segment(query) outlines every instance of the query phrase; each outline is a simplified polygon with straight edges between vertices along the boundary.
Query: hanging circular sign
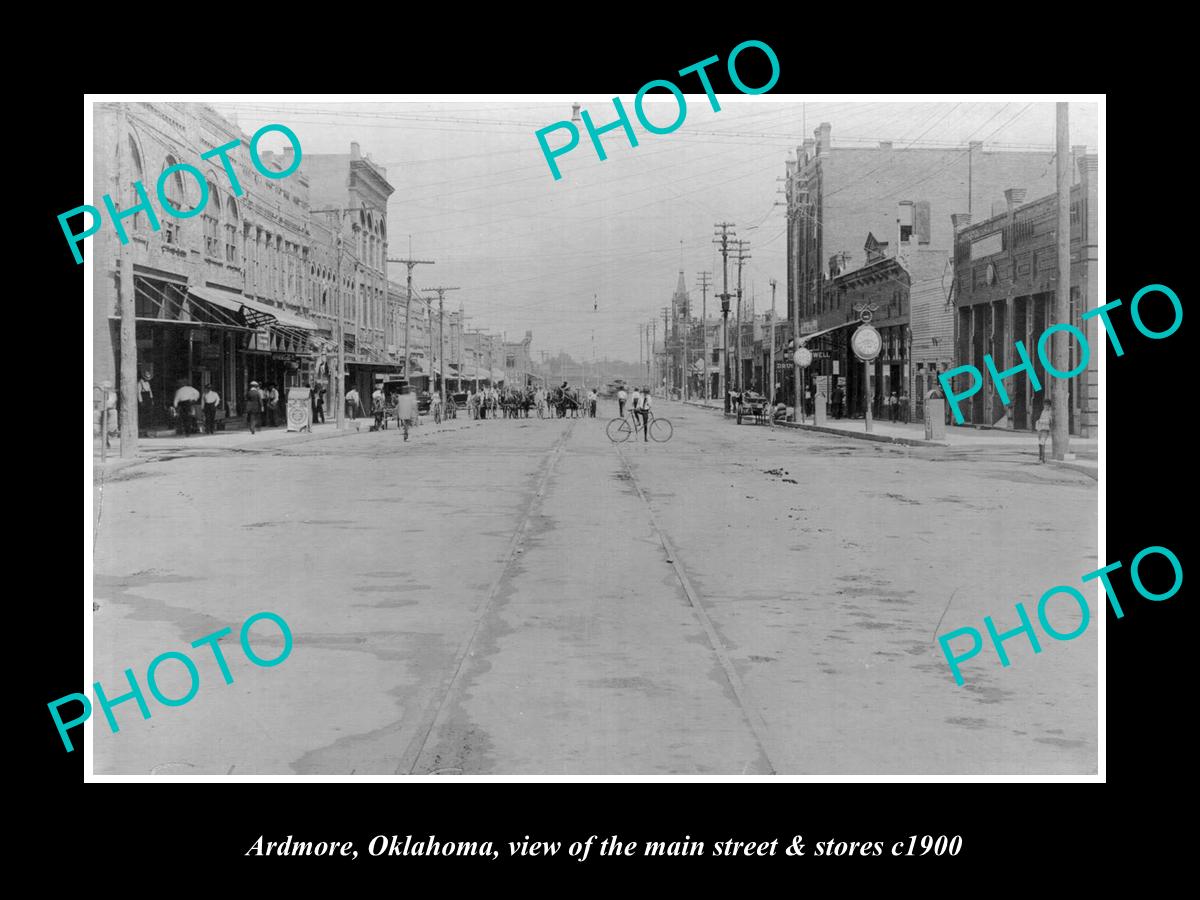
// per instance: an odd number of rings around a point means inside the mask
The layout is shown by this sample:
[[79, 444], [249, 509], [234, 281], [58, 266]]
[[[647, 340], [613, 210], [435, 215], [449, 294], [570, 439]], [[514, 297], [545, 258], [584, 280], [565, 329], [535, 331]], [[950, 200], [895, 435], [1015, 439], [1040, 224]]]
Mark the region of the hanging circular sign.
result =
[[803, 367], [808, 367], [813, 362], [813, 355], [811, 350], [806, 347], [799, 347], [794, 354], [794, 361], [796, 365]]
[[851, 339], [851, 344], [853, 351], [860, 361], [867, 362], [873, 360], [878, 356], [882, 348], [882, 339], [878, 330], [872, 326], [864, 323], [855, 330]]

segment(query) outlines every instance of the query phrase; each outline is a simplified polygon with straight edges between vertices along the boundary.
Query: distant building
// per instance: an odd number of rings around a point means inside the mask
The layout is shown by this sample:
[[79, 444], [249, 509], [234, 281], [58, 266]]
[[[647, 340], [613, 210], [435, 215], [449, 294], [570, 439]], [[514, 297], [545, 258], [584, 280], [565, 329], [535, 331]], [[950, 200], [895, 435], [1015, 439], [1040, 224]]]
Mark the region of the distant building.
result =
[[518, 342], [503, 342], [505, 385], [520, 389], [528, 386], [539, 379], [536, 374], [531, 353], [532, 332], [527, 330], [522, 340]]
[[[386, 170], [362, 154], [358, 143], [351, 142], [349, 154], [303, 154], [302, 167], [309, 181], [312, 218], [321, 222], [332, 243], [335, 275], [340, 270], [341, 284], [333, 290], [333, 300], [337, 302], [340, 287], [347, 383], [356, 386], [362, 396], [370, 396], [375, 373], [400, 371], [387, 351], [389, 314], [387, 268], [387, 199], [395, 190], [386, 179]], [[321, 320], [327, 337], [335, 341], [338, 307], [322, 312]]]

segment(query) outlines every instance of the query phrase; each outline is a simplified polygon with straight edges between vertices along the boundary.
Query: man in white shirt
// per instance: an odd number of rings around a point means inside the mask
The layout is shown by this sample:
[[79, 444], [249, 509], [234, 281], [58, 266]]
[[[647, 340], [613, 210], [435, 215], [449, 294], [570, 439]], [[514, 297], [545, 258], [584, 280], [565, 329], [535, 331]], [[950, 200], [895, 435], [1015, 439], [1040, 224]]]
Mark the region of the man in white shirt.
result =
[[205, 433], [211, 435], [215, 434], [215, 420], [217, 409], [220, 403], [220, 396], [210, 384], [202, 397]]
[[619, 407], [619, 416], [624, 418], [625, 411], [625, 407], [628, 397], [626, 392], [623, 387], [618, 391], [617, 396]]
[[588, 394], [589, 410], [589, 417], [595, 418], [596, 414], [598, 396], [595, 389], [591, 389]]
[[642, 422], [643, 439], [648, 442], [648, 429], [650, 421], [650, 412], [652, 405], [652, 397], [648, 388], [645, 388], [640, 396], [640, 406], [635, 410], [635, 414], [640, 415]]
[[174, 396], [172, 405], [176, 412], [178, 421], [177, 434], [188, 435], [195, 433], [195, 404], [200, 401], [200, 393], [195, 388], [190, 386], [186, 381], [182, 381]]
[[356, 388], [352, 387], [345, 394], [345, 398], [346, 415], [351, 421], [356, 420], [356, 415], [357, 411], [361, 406], [360, 398]]

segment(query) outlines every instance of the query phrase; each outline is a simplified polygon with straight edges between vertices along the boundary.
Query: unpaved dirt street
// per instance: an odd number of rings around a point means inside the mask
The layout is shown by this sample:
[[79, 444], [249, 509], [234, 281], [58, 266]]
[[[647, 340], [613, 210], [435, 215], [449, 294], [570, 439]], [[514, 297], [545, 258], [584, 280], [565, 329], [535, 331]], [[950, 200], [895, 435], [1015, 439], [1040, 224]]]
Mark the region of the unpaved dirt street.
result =
[[[201, 687], [190, 704], [168, 709], [146, 694], [153, 718], [143, 721], [133, 701], [114, 707], [121, 731], [112, 735], [98, 706], [93, 725], [96, 774], [542, 774], [546, 775], [785, 774], [871, 775], [1090, 774], [1097, 770], [1096, 622], [1070, 643], [1043, 638], [1040, 655], [1020, 636], [1005, 644], [1013, 663], [1004, 669], [991, 646], [963, 666], [966, 685], [957, 687], [934, 636], [993, 617], [1002, 631], [1017, 626], [1016, 601], [1033, 612], [1042, 593], [1096, 568], [1096, 482], [1081, 474], [1020, 460], [900, 447], [730, 423], [711, 411], [660, 402], [676, 428], [671, 442], [611, 444], [603, 431], [613, 407], [593, 419], [483, 421], [440, 431], [423, 425], [406, 444], [394, 430], [239, 452], [181, 453], [106, 476], [95, 550], [94, 675], [111, 697], [128, 691], [122, 672], [132, 667], [144, 688], [149, 660], [168, 650], [188, 652], [200, 671]], [[295, 636], [291, 656], [272, 669], [252, 666], [236, 642], [242, 621], [264, 609], [283, 616]], [[222, 641], [234, 683], [225, 684], [210, 651], [187, 646], [224, 626], [234, 631]], [[163, 665], [158, 684], [169, 697], [188, 690], [182, 666]], [[260, 624], [252, 641], [261, 656], [280, 652], [280, 634]], [[1074, 628], [1079, 614], [1064, 603], [1052, 616], [1060, 632]]]

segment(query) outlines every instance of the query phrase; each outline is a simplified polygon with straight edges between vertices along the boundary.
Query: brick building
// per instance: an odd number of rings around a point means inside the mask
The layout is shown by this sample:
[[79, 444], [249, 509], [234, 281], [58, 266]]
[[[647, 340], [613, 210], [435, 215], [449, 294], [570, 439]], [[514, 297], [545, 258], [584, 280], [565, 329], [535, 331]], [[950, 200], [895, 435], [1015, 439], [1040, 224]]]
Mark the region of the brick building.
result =
[[[191, 103], [96, 104], [94, 119], [94, 205], [103, 208], [100, 198], [108, 193], [119, 210], [138, 205], [134, 182], [141, 182], [158, 219], [157, 230], [144, 211], [121, 221], [130, 239], [124, 246], [107, 219], [91, 244], [94, 268], [94, 379], [117, 381], [120, 355], [119, 302], [126, 268], [135, 306], [138, 371], [150, 373], [154, 401], [141, 410], [143, 431], [168, 425], [168, 407], [179, 381], [201, 389], [210, 384], [223, 396], [221, 415], [238, 416], [250, 380], [276, 384], [283, 393], [289, 386], [326, 381], [336, 362], [335, 325], [341, 308], [350, 363], [386, 362], [386, 199], [392, 190], [382, 169], [360, 155], [356, 144], [344, 156], [301, 153], [300, 167], [277, 179], [264, 176], [251, 163], [248, 135], [207, 105]], [[161, 172], [180, 163], [193, 165], [203, 173], [208, 198], [201, 211], [188, 218], [175, 218], [162, 211], [155, 190]], [[203, 192], [195, 178], [177, 169], [164, 184], [164, 194], [177, 210], [196, 209]], [[233, 141], [240, 145], [226, 155], [244, 192], [236, 197], [220, 159], [201, 160], [202, 154]], [[281, 153], [259, 152], [264, 168], [283, 174], [293, 167], [295, 147]], [[358, 388], [369, 397], [369, 375]]]
[[517, 342], [503, 342], [504, 370], [504, 378], [506, 386], [518, 389], [522, 389], [540, 380], [536, 373], [531, 353], [532, 332], [527, 330], [522, 340]]
[[[189, 103], [96, 104], [94, 119], [94, 205], [103, 210], [102, 196], [108, 193], [119, 210], [129, 210], [141, 202], [134, 183], [141, 183], [157, 218], [158, 229], [144, 210], [121, 221], [129, 241], [123, 245], [107, 216], [92, 242], [94, 290], [93, 379], [118, 381], [120, 350], [119, 314], [121, 291], [132, 291], [136, 317], [137, 369], [149, 373], [153, 399], [140, 410], [142, 431], [168, 425], [168, 407], [179, 383], [186, 382], [199, 389], [211, 384], [222, 396], [222, 415], [237, 415], [249, 381], [276, 382], [281, 390], [312, 375], [311, 337], [317, 326], [310, 316], [312, 241], [308, 233], [309, 183], [303, 168], [277, 180], [263, 176], [251, 164], [247, 136], [208, 106]], [[170, 216], [161, 208], [155, 188], [163, 171], [182, 162], [197, 167], [205, 179], [204, 189], [193, 176], [177, 169], [164, 182], [164, 193], [176, 210], [194, 210], [208, 190], [202, 211], [185, 219]], [[237, 198], [219, 159], [201, 160], [201, 154], [232, 141], [240, 145], [227, 156], [245, 194]], [[291, 156], [261, 153], [263, 166], [281, 172], [291, 166]]]
[[[1016, 187], [1006, 191], [1006, 212], [971, 225], [956, 217], [955, 283], [957, 360], [986, 372], [983, 356], [990, 354], [999, 372], [1020, 364], [1014, 345], [1019, 339], [1026, 348], [1042, 390], [1036, 392], [1025, 370], [1003, 382], [1011, 401], [1006, 407], [989, 376], [980, 392], [959, 405], [968, 423], [1024, 430], [1032, 430], [1052, 389], [1065, 384], [1069, 389], [1070, 434], [1095, 438], [1098, 421], [1098, 347], [1095, 320], [1082, 321], [1081, 314], [1101, 303], [1097, 290], [1097, 157], [1078, 147], [1072, 149], [1078, 182], [1070, 188], [1071, 263], [1070, 282], [1070, 322], [1085, 334], [1092, 350], [1085, 370], [1071, 380], [1048, 379], [1037, 352], [1038, 337], [1054, 322], [1053, 310], [1058, 280], [1057, 239], [1057, 192], [1025, 204], [1026, 189]], [[1079, 363], [1080, 346], [1071, 340], [1069, 371]]]
[[[897, 148], [886, 142], [874, 148], [833, 148], [830, 123], [823, 123], [787, 163], [788, 245], [787, 299], [789, 324], [798, 320], [802, 336], [856, 320], [851, 296], [875, 276], [865, 272], [852, 292], [844, 274], [861, 269], [881, 270], [880, 261], [891, 258], [906, 274], [893, 273], [890, 289], [879, 292], [877, 283], [864, 293], [878, 294], [886, 314], [885, 353], [870, 374], [868, 389], [874, 399], [903, 386], [913, 401], [925, 383], [955, 363], [950, 340], [955, 315], [948, 300], [954, 233], [948, 217], [987, 204], [1013, 183], [1027, 184], [1033, 190], [1053, 189], [1052, 155], [1049, 151], [987, 152], [979, 141], [957, 149]], [[818, 359], [812, 371], [830, 391], [846, 378], [847, 368], [860, 367], [848, 349], [845, 328], [807, 343]]]
[[343, 334], [347, 372], [346, 387], [356, 385], [361, 396], [371, 396], [375, 374], [401, 371], [397, 362], [388, 352], [388, 325], [394, 321], [389, 305], [387, 270], [388, 231], [387, 224], [387, 199], [395, 190], [386, 178], [386, 170], [361, 153], [359, 143], [351, 142], [349, 154], [304, 154], [302, 168], [309, 182], [312, 217], [332, 239], [334, 280], [340, 272], [340, 283], [332, 290], [334, 305], [317, 313], [325, 337], [336, 341], [337, 301], [342, 303]]

